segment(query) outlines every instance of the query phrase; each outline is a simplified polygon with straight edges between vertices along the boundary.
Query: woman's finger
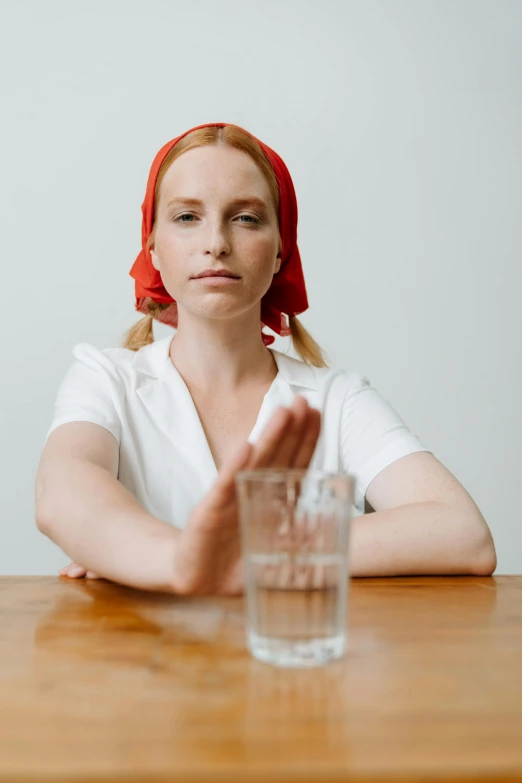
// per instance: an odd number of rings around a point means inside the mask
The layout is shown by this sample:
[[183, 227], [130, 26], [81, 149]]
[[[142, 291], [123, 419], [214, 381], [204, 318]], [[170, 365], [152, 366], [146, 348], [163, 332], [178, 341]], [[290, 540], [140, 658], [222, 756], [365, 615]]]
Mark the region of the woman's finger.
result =
[[279, 441], [272, 455], [270, 466], [275, 468], [280, 467], [287, 467], [292, 465], [293, 454], [297, 451], [305, 433], [309, 407], [307, 402], [302, 396], [297, 396], [291, 408], [292, 415], [292, 419], [284, 434]]
[[85, 576], [86, 572], [86, 569], [76, 563], [72, 562], [67, 566], [65, 568], [61, 569], [59, 573], [70, 578], [79, 578]]
[[319, 410], [313, 408], [309, 408], [304, 427], [302, 437], [295, 452], [292, 457], [291, 466], [295, 468], [307, 468], [311, 460], [317, 444], [321, 428], [321, 414]]
[[263, 468], [272, 466], [274, 460], [285, 438], [291, 433], [294, 426], [293, 405], [292, 408], [281, 407], [276, 410], [269, 421], [254, 448], [251, 458], [249, 462], [248, 469], [252, 469]]
[[59, 570], [59, 574], [62, 575], [68, 575], [69, 569], [76, 567], [78, 565], [74, 562], [72, 562], [67, 565], [63, 567]]
[[247, 440], [241, 446], [222, 467], [219, 472], [217, 479], [206, 498], [207, 506], [219, 509], [223, 509], [227, 504], [234, 501], [236, 488], [235, 485], [235, 476], [239, 471], [247, 468], [252, 452], [252, 446]]

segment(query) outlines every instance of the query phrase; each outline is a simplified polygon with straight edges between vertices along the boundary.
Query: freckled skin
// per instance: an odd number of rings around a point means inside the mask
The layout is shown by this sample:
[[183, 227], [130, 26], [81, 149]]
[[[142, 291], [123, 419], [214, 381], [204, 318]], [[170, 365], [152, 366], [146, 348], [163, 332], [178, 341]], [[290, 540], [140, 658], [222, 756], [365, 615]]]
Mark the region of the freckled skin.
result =
[[[187, 151], [170, 166], [161, 184], [154, 245], [151, 253], [154, 266], [160, 271], [165, 288], [177, 302], [181, 320], [184, 311], [195, 316], [211, 318], [229, 318], [243, 314], [254, 307], [259, 308], [259, 302], [270, 286], [274, 274], [280, 267], [279, 247], [280, 243], [277, 216], [271, 200], [269, 187], [263, 175], [248, 155], [234, 148], [207, 146]], [[242, 278], [237, 284], [215, 287], [209, 287], [190, 279], [208, 267], [225, 267]], [[263, 199], [269, 207], [265, 215], [254, 206], [229, 207], [232, 199], [245, 195], [253, 195]], [[173, 196], [187, 196], [201, 199], [203, 206], [179, 204], [167, 206]], [[256, 217], [261, 220], [260, 225], [253, 222]]]

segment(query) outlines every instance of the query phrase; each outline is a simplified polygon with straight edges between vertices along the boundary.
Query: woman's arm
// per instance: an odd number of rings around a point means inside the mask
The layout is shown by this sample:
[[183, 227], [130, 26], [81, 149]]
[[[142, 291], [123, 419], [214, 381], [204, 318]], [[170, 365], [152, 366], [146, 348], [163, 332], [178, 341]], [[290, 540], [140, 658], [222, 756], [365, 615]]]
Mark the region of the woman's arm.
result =
[[117, 441], [107, 430], [93, 423], [65, 423], [51, 434], [44, 450], [36, 481], [36, 515], [38, 528], [60, 546], [85, 570], [120, 583], [139, 588], [186, 594], [236, 594], [241, 591], [243, 582], [237, 498], [235, 479], [239, 470], [276, 467], [306, 468], [310, 463], [319, 436], [321, 419], [319, 411], [310, 407], [304, 398], [297, 396], [290, 408], [278, 407], [254, 446], [247, 441], [222, 464], [216, 482], [192, 511], [184, 529], [180, 531], [146, 513], [134, 498], [116, 479], [119, 459]]
[[476, 504], [458, 480], [430, 452], [417, 452], [397, 460], [378, 474], [368, 487], [366, 498], [375, 512], [354, 518], [352, 522], [351, 553], [351, 574], [356, 577], [369, 576], [428, 575], [458, 574], [491, 575], [496, 567], [496, 553], [490, 530]]
[[92, 422], [72, 422], [59, 427], [51, 433], [43, 451], [36, 478], [36, 521], [38, 528], [78, 563], [110, 580], [142, 589], [172, 592], [174, 551], [179, 532], [169, 524], [148, 514], [135, 498], [117, 479], [119, 452], [117, 441], [106, 429]]

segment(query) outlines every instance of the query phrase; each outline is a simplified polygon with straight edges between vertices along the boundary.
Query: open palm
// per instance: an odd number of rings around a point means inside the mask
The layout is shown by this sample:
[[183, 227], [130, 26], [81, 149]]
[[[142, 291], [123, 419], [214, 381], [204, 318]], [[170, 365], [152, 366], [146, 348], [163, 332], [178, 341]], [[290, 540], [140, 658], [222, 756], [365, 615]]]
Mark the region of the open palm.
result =
[[245, 443], [222, 468], [213, 487], [193, 511], [185, 528], [180, 535], [176, 552], [175, 572], [176, 576], [175, 592], [183, 594], [210, 594], [233, 595], [241, 592], [243, 587], [238, 506], [235, 479], [238, 471], [260, 468], [281, 467], [304, 468], [308, 467], [316, 445], [320, 430], [320, 411], [310, 407], [305, 399], [297, 396], [291, 408], [280, 407], [276, 410], [256, 444]]

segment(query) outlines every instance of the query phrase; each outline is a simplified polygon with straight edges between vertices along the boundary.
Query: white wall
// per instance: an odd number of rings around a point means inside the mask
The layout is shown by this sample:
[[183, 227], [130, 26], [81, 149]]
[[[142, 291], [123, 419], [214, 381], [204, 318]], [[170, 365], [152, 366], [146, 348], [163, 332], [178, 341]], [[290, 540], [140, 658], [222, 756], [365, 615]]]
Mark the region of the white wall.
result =
[[518, 505], [522, 420], [520, 413], [522, 194], [522, 3], [515, 0], [275, 0], [247, 3], [234, 0], [91, 0], [87, 3], [71, 0], [3, 2], [0, 12], [2, 284], [2, 384], [0, 574], [52, 574], [69, 559], [34, 527], [33, 479], [60, 380], [72, 361], [71, 350], [77, 342], [90, 342], [101, 348], [118, 345], [125, 329], [136, 319], [130, 267], [139, 249], [142, 200], [150, 162], [161, 145], [194, 125], [214, 121], [235, 122], [249, 130], [281, 154], [293, 177], [300, 209], [299, 240], [311, 306], [302, 320], [328, 352], [332, 363], [366, 374], [421, 439], [470, 491], [489, 522], [497, 545], [499, 573], [522, 573], [522, 527]]

